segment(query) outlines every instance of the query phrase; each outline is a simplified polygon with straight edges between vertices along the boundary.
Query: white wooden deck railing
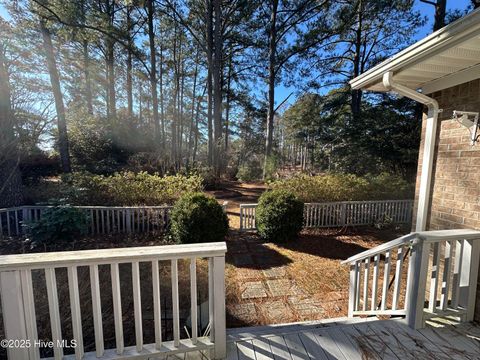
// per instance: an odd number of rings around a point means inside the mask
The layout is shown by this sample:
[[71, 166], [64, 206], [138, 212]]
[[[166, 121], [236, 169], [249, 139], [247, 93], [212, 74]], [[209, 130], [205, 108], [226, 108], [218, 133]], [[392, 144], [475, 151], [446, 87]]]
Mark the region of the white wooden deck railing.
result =
[[[336, 227], [351, 226], [370, 225], [377, 221], [384, 221], [388, 220], [394, 223], [409, 223], [412, 218], [413, 200], [383, 200], [379, 201], [359, 201], [316, 203], [304, 203], [304, 226], [308, 228], [319, 227]], [[256, 230], [255, 217], [255, 212], [258, 204], [240, 204], [240, 230]]]
[[[139, 206], [123, 207], [79, 206], [73, 207], [83, 211], [87, 215], [88, 227], [89, 233], [93, 235], [116, 233], [165, 232], [168, 228], [170, 219], [169, 214], [173, 206]], [[0, 209], [0, 237], [11, 236], [18, 236], [22, 234], [22, 223], [38, 220], [43, 212], [53, 206], [22, 206], [14, 208]], [[225, 212], [228, 203], [224, 202], [222, 206]]]
[[[10, 360], [40, 359], [39, 347], [32, 345], [38, 340], [36, 309], [34, 299], [38, 298], [37, 291], [40, 285], [33, 286], [32, 271], [44, 271], [46, 285], [51, 333], [51, 338], [54, 343], [54, 359], [68, 358], [85, 359], [97, 358], [106, 359], [140, 358], [145, 359], [158, 356], [200, 350], [209, 350], [215, 359], [225, 358], [226, 352], [225, 306], [225, 284], [224, 275], [226, 244], [222, 242], [190, 245], [180, 245], [80, 251], [0, 256], [0, 289], [5, 335], [8, 340], [30, 341], [31, 346], [8, 346], [8, 356]], [[197, 327], [192, 325], [191, 339], [182, 339], [180, 333], [178, 263], [179, 259], [190, 259], [191, 324], [197, 324], [197, 278], [196, 261], [200, 258], [208, 258], [209, 337], [202, 337], [198, 334]], [[162, 341], [162, 314], [160, 304], [159, 261], [169, 261], [171, 268], [171, 279], [173, 330], [173, 341]], [[155, 342], [151, 344], [143, 344], [142, 301], [140, 263], [150, 263], [151, 270]], [[132, 293], [123, 290], [120, 282], [119, 264], [131, 264], [134, 312], [135, 346], [124, 346], [122, 301], [128, 296], [132, 297]], [[113, 303], [114, 326], [116, 349], [105, 349], [103, 332], [104, 328], [101, 296], [102, 292], [111, 292]], [[84, 308], [80, 305], [78, 267], [88, 267], [90, 276], [92, 314], [83, 314]], [[61, 324], [65, 321], [71, 321], [73, 337], [77, 344], [74, 355], [64, 357], [63, 346], [56, 346], [63, 340]], [[93, 315], [95, 351], [88, 353], [84, 352], [82, 321], [86, 315]], [[59, 306], [66, 306], [65, 299], [59, 299], [57, 286], [68, 286], [71, 320], [62, 318]], [[102, 283], [99, 278], [99, 268], [103, 264], [110, 268], [110, 280], [108, 284]], [[58, 269], [66, 269], [68, 273], [68, 284], [57, 284]]]
[[412, 328], [421, 328], [428, 317], [454, 314], [465, 322], [473, 320], [480, 251], [480, 231], [460, 229], [456, 230], [424, 231], [407, 235], [356, 255], [342, 262], [350, 265], [350, 280], [348, 313], [350, 317], [366, 315], [398, 315], [405, 316], [408, 323]]

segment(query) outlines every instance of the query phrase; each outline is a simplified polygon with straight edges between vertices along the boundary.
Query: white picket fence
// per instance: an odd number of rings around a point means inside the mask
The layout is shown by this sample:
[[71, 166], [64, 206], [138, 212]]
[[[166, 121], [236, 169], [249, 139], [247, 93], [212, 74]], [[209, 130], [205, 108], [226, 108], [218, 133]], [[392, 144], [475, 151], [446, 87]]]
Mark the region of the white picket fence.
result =
[[[124, 207], [79, 206], [73, 207], [83, 211], [87, 216], [87, 221], [89, 233], [93, 235], [116, 233], [136, 233], [155, 232], [164, 233], [168, 228], [170, 219], [169, 214], [173, 206], [146, 206]], [[0, 237], [12, 237], [22, 235], [23, 231], [22, 224], [28, 222], [39, 220], [43, 212], [53, 206], [22, 206], [13, 208], [0, 209]], [[226, 212], [227, 202], [223, 202], [222, 207]]]
[[[390, 221], [394, 223], [408, 223], [412, 221], [413, 200], [382, 200], [378, 201], [351, 201], [339, 202], [317, 203], [305, 203], [304, 208], [304, 227], [309, 228], [334, 227], [369, 225], [379, 221]], [[256, 226], [255, 217], [257, 204], [240, 204], [240, 230], [255, 230]]]

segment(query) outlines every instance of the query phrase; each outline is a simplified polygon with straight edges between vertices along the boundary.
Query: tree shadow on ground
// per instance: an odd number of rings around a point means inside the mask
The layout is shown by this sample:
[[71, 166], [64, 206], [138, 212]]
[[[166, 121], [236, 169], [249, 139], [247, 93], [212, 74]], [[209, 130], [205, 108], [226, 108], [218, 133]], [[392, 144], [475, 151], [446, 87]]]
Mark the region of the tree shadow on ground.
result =
[[238, 268], [246, 268], [262, 270], [289, 264], [293, 261], [288, 257], [269, 247], [254, 233], [245, 233], [233, 230], [227, 242], [227, 246], [228, 250], [226, 256], [226, 262], [233, 265]]
[[276, 244], [281, 247], [292, 251], [304, 253], [324, 258], [339, 260], [344, 260], [352, 256], [369, 249], [382, 243], [394, 239], [399, 235], [392, 230], [380, 230], [364, 228], [362, 229], [357, 228], [340, 231], [340, 230], [331, 231], [325, 230], [304, 231], [294, 240]]

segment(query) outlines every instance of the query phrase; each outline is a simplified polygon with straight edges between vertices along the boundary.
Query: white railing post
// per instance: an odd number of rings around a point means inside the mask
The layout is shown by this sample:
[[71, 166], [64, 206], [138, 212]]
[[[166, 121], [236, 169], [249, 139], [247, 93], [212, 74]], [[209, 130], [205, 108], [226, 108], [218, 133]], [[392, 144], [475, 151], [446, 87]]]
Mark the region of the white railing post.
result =
[[407, 294], [405, 307], [406, 309], [406, 322], [411, 328], [416, 329], [424, 327], [424, 315], [425, 295], [427, 275], [429, 255], [430, 243], [426, 243], [418, 238], [414, 241], [411, 251], [412, 251], [409, 262], [408, 271]]
[[460, 281], [458, 305], [466, 309], [466, 321], [473, 321], [475, 308], [476, 291], [477, 285], [479, 262], [479, 251], [480, 247], [479, 240], [462, 240], [464, 241], [462, 262], [460, 272]]
[[240, 204], [239, 209], [240, 226], [240, 231], [244, 230], [243, 229], [243, 221], [244, 223], [243, 216], [243, 206], [244, 205]]
[[341, 205], [341, 225], [342, 227], [347, 225], [346, 220], [346, 202], [342, 202]]
[[350, 275], [349, 292], [348, 313], [348, 317], [353, 317], [354, 310], [358, 310], [355, 307], [357, 295], [357, 289], [358, 285], [357, 280], [357, 274], [359, 270], [359, 264], [360, 263], [356, 262], [355, 263], [350, 265]]
[[213, 258], [213, 312], [214, 344], [214, 359], [224, 359], [226, 356], [226, 325], [225, 302], [225, 256], [217, 256]]
[[[5, 336], [5, 340], [14, 340], [23, 341], [28, 340], [33, 341], [36, 339], [28, 339], [25, 318], [25, 312], [20, 273], [19, 271], [5, 271], [0, 273], [0, 287], [1, 299]], [[28, 346], [16, 346], [13, 343], [12, 346], [7, 346], [8, 359], [29, 360], [30, 358]], [[35, 344], [30, 345], [35, 347]]]

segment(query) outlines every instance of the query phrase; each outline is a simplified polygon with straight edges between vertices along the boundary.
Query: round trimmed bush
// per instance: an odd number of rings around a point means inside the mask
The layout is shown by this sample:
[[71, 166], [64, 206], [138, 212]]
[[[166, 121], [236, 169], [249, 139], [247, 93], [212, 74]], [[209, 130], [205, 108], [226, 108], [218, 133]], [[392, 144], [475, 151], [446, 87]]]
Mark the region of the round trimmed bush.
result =
[[171, 212], [171, 224], [170, 233], [174, 240], [181, 243], [194, 243], [223, 241], [228, 231], [228, 218], [221, 206], [214, 198], [209, 197], [202, 193], [187, 193], [180, 198], [175, 204]]
[[282, 242], [295, 239], [302, 228], [303, 224], [303, 203], [295, 197], [292, 193], [281, 190], [274, 190], [263, 193], [260, 197], [256, 211], [256, 224], [259, 235], [266, 240], [276, 242]]

